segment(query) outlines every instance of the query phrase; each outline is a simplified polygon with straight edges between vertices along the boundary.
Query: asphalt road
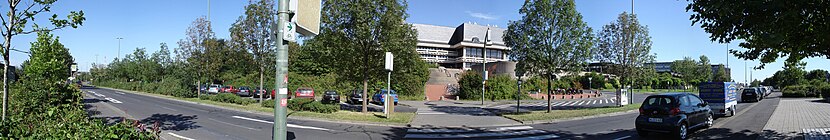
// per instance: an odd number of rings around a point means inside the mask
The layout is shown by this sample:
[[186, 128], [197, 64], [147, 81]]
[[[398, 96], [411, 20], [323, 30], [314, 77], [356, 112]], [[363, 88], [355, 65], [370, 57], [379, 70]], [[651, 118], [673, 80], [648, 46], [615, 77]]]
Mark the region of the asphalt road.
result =
[[[118, 122], [124, 117], [137, 120], [146, 125], [151, 126], [156, 122], [162, 124], [162, 139], [219, 139], [228, 140], [271, 139], [273, 128], [273, 116], [253, 113], [236, 111], [215, 107], [177, 101], [99, 88], [86, 88], [82, 90], [86, 93], [85, 102], [89, 109], [96, 109], [91, 112], [94, 117], [101, 118], [109, 122]], [[327, 139], [400, 139], [405, 135], [405, 128], [350, 124], [288, 119], [288, 139], [310, 139], [314, 140]]]
[[[720, 117], [715, 120], [712, 128], [697, 130], [692, 134], [690, 134], [690, 139], [718, 139], [741, 140], [756, 140], [771, 116], [779, 102], [780, 92], [775, 92], [765, 99], [756, 103], [739, 103], [737, 107], [739, 112], [734, 117]], [[669, 139], [668, 135], [651, 135], [646, 138], [642, 138], [637, 135], [634, 124], [635, 119], [639, 113], [635, 112], [621, 115], [595, 118], [546, 124], [530, 125], [534, 128], [541, 129], [554, 132], [566, 139], [611, 139], [615, 140], [632, 139]]]

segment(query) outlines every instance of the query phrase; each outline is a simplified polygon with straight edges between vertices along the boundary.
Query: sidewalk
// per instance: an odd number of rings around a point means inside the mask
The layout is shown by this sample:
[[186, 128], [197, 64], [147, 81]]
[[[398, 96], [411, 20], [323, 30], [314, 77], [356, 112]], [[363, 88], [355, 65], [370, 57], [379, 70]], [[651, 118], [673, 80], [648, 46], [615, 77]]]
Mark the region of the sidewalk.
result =
[[[481, 108], [480, 102], [464, 101], [401, 101], [401, 103], [409, 105], [418, 109], [415, 117], [410, 124], [413, 127], [478, 127], [497, 126], [520, 125], [521, 123], [502, 117]], [[495, 103], [487, 101], [484, 105]]]
[[830, 128], [830, 103], [822, 102], [821, 99], [814, 98], [808, 99], [787, 99], [785, 98], [780, 100], [780, 102], [775, 111], [767, 123], [764, 128], [764, 134], [758, 139], [802, 139], [803, 131], [808, 131], [813, 129]]

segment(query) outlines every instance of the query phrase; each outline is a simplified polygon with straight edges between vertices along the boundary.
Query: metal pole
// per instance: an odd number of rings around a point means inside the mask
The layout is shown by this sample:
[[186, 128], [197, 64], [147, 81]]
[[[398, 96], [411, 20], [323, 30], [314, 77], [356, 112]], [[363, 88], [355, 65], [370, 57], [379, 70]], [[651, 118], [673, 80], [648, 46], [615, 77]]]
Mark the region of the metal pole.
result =
[[391, 117], [390, 116], [391, 113], [389, 108], [394, 107], [390, 105], [390, 100], [394, 101], [394, 99], [391, 99], [391, 83], [390, 85], [391, 79], [391, 71], [388, 71], [387, 78], [387, 90], [385, 94], [383, 95], [385, 96], [384, 99], [385, 99], [384, 102], [385, 107], [386, 107], [384, 111], [385, 114], [387, 119]]
[[481, 101], [481, 105], [484, 105], [485, 88], [486, 81], [488, 76], [488, 74], [486, 70], [487, 56], [486, 48], [489, 37], [490, 30], [488, 26], [488, 28], [484, 38], [482, 52], [483, 61], [482, 64], [482, 74], [483, 72], [482, 79], [482, 86]]
[[120, 48], [121, 50], [120, 41], [124, 38], [119, 37], [115, 38], [118, 40], [118, 56], [116, 56], [116, 58], [117, 60], [120, 56]]
[[516, 96], [517, 101], [516, 112], [517, 113], [521, 112], [520, 111], [520, 99], [523, 92], [522, 93], [521, 86], [522, 82], [521, 77], [519, 77], [518, 82], [518, 92]]
[[[274, 115], [275, 119], [273, 137], [272, 135], [273, 140], [285, 140], [287, 137], [287, 115], [286, 107], [283, 105], [287, 104], [287, 84], [288, 50], [287, 46], [284, 42], [283, 34], [285, 34], [282, 29], [288, 19], [288, 8], [289, 0], [279, 0], [278, 7], [278, 18], [276, 27], [272, 25], [271, 30], [277, 32], [275, 38], [272, 33], [273, 42], [274, 40], [278, 51], [277, 50], [276, 72], [277, 74], [275, 80], [276, 89], [278, 90], [274, 101], [275, 103], [275, 110]], [[285, 78], [281, 82], [280, 78]]]

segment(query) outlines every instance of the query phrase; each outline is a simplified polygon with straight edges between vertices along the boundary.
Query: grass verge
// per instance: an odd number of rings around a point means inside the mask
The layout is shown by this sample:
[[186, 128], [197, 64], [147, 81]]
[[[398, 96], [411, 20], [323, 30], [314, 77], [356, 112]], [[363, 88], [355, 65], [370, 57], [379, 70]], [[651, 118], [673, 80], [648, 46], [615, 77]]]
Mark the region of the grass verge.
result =
[[[391, 118], [387, 119], [382, 113], [364, 113], [342, 110], [330, 114], [304, 111], [296, 111], [288, 110], [289, 117], [293, 116], [302, 118], [326, 120], [328, 121], [341, 122], [369, 123], [378, 124], [403, 125], [408, 124], [413, 119], [415, 115], [414, 113], [401, 113], [403, 112], [394, 113]], [[198, 98], [185, 98], [166, 95], [134, 91], [103, 87], [104, 88], [133, 93], [163, 98], [187, 101], [218, 106], [232, 109], [250, 111], [261, 112], [273, 114], [274, 108], [262, 107], [260, 103], [255, 103], [247, 105], [243, 105], [206, 100], [202, 100]]]
[[613, 113], [634, 110], [638, 109], [641, 105], [641, 103], [636, 103], [638, 104], [633, 104], [622, 107], [611, 107], [591, 108], [568, 110], [553, 110], [549, 113], [546, 113], [546, 111], [534, 111], [515, 114], [517, 113], [502, 114], [502, 116], [511, 119], [519, 121], [525, 123], [537, 121], [549, 121], [582, 117]]

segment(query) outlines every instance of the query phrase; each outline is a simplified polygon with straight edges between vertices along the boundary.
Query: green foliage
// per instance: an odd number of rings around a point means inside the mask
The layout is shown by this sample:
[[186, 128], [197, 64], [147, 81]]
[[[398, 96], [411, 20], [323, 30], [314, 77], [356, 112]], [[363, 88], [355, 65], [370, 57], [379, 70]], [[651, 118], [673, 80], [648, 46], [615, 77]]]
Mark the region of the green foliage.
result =
[[725, 67], [723, 64], [720, 64], [716, 72], [712, 81], [717, 82], [729, 82], [731, 81], [731, 77], [730, 77], [729, 73], [726, 72]]
[[275, 102], [274, 100], [264, 100], [261, 102], [261, 106], [263, 107], [270, 108], [274, 108], [276, 103]]
[[293, 99], [288, 101], [288, 103], [287, 107], [292, 110], [297, 111], [306, 111], [322, 113], [331, 113], [336, 112], [340, 109], [340, 105], [338, 104], [331, 105], [325, 104], [320, 103], [322, 102], [317, 102], [310, 99], [298, 98], [297, 99]]
[[[605, 85], [606, 85], [606, 80], [604, 76], [600, 74], [592, 72], [591, 73], [587, 73], [580, 77], [580, 84], [585, 86], [584, 87], [584, 88], [589, 89], [589, 88], [598, 89], [606, 88], [607, 89]], [[589, 77], [591, 78], [589, 81]]]
[[228, 93], [221, 93], [217, 95], [203, 95], [199, 97], [200, 99], [205, 100], [209, 100], [218, 102], [229, 103], [244, 105], [252, 104], [257, 102], [257, 100], [254, 100], [250, 98], [246, 98], [240, 97], [234, 94]]
[[465, 99], [479, 99], [481, 98], [482, 76], [478, 73], [474, 71], [467, 71], [463, 73], [462, 73], [459, 79], [459, 94], [460, 98]]
[[[518, 92], [517, 81], [512, 79], [509, 75], [500, 74], [502, 75], [495, 75], [491, 78], [489, 78], [485, 86], [487, 91], [485, 95], [488, 99], [492, 100], [515, 99]], [[523, 96], [527, 96], [527, 94], [522, 94]]]
[[47, 32], [38, 32], [37, 42], [32, 42], [30, 50], [31, 54], [30, 59], [23, 68], [25, 78], [29, 79], [44, 80], [48, 82], [63, 82], [69, 75], [70, 67], [74, 61], [67, 48], [59, 42], [58, 38]]
[[803, 85], [793, 85], [791, 86], [786, 86], [782, 91], [782, 93], [783, 97], [807, 97], [812, 92], [809, 86]]
[[755, 87], [757, 87], [761, 85], [761, 81], [755, 80], [753, 80], [750, 84], [750, 86]]
[[[825, 58], [830, 58], [830, 51], [827, 51], [830, 40], [826, 38], [830, 35], [830, 22], [826, 22], [829, 16], [827, 11], [830, 7], [823, 1], [764, 1], [742, 2], [711, 0], [689, 0], [690, 4], [686, 8], [686, 12], [692, 12], [690, 19], [694, 25], [699, 24], [710, 36], [711, 41], [717, 41], [722, 44], [736, 40], [741, 40], [740, 47], [745, 48], [744, 51], [733, 50], [729, 51], [739, 58], [747, 60], [759, 60], [763, 64], [758, 67], [763, 68], [765, 64], [775, 62], [780, 57], [787, 57], [787, 62], [792, 63], [798, 62], [804, 58], [814, 57]], [[736, 15], [753, 15], [751, 16], [734, 16]]]
[[543, 75], [552, 80], [554, 73], [579, 71], [590, 58], [590, 50], [594, 43], [591, 29], [582, 19], [581, 14], [577, 11], [573, 0], [538, 0], [536, 1], [525, 1], [519, 12], [523, 17], [517, 21], [510, 21], [508, 28], [503, 37], [506, 46], [511, 48], [510, 54], [511, 60], [517, 61], [516, 70], [520, 75], [526, 73], [534, 75]]
[[[623, 81], [641, 81], [655, 72], [648, 71], [654, 69], [646, 64], [654, 61], [655, 56], [649, 53], [651, 49], [652, 43], [647, 26], [641, 25], [636, 16], [636, 15], [624, 12], [618, 15], [617, 20], [604, 26], [602, 30], [597, 35], [597, 44], [595, 48], [595, 58], [602, 62], [609, 62], [617, 65], [612, 73], [621, 77]], [[628, 82], [624, 82], [623, 85], [632, 84]]]
[[[402, 1], [382, 1], [360, 0], [356, 1], [346, 0], [327, 0], [322, 3], [324, 8], [321, 15], [321, 21], [325, 26], [321, 27], [321, 33], [306, 43], [320, 53], [303, 53], [329, 63], [318, 63], [332, 68], [332, 72], [337, 73], [339, 81], [357, 85], [363, 82], [370, 84], [386, 81], [386, 72], [383, 68], [383, 59], [384, 52], [391, 52], [395, 55], [394, 64], [394, 71], [392, 71], [392, 86], [401, 96], [423, 94], [423, 87], [428, 77], [427, 65], [414, 50], [417, 42], [417, 33], [410, 24], [404, 22], [408, 16], [406, 12], [407, 5]], [[338, 61], [330, 61], [334, 58]]]

